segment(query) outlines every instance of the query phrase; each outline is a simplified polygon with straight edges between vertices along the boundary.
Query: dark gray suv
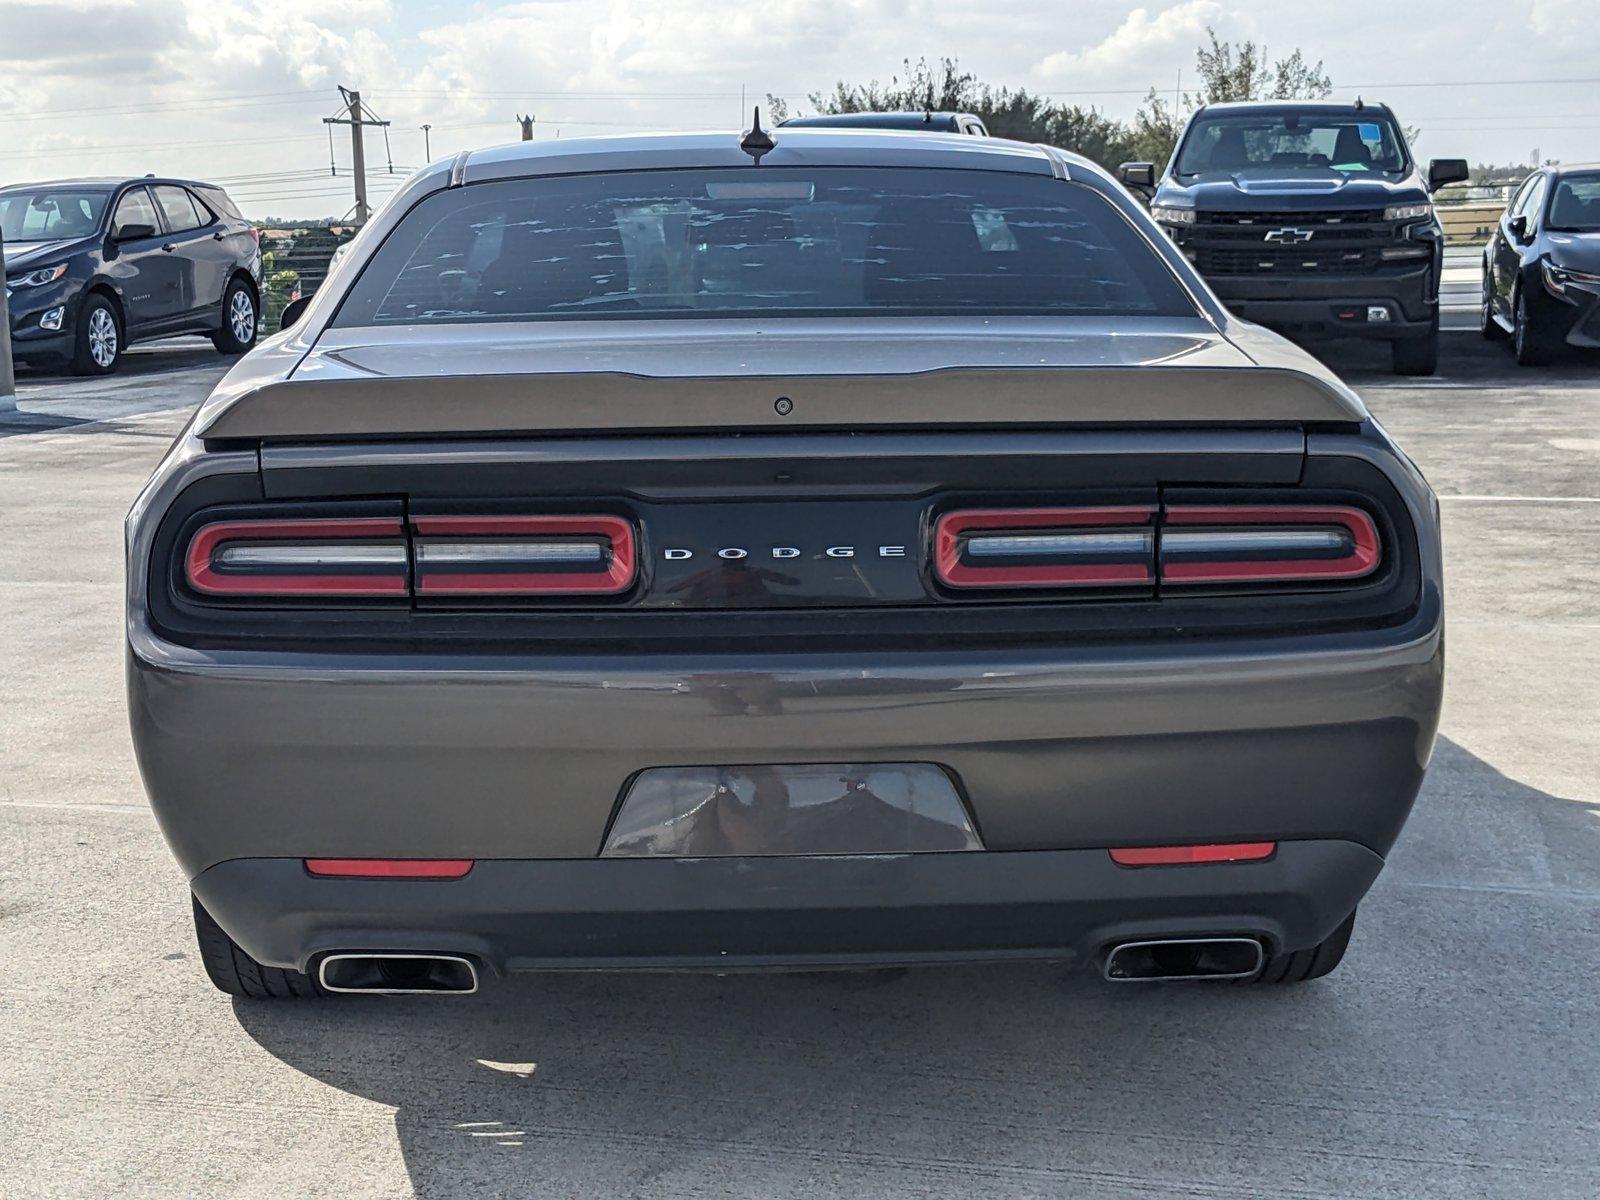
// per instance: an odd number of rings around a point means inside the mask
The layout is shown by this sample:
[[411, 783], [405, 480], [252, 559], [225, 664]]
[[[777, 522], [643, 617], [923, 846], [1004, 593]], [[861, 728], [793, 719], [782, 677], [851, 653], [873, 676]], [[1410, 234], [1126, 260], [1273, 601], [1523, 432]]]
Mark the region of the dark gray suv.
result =
[[218, 185], [148, 176], [136, 179], [77, 179], [0, 188], [0, 231], [6, 250], [6, 283], [14, 358], [38, 365], [69, 366], [77, 374], [108, 374], [116, 370], [125, 347], [133, 341], [183, 334], [208, 335], [222, 354], [241, 355], [255, 344], [259, 324], [262, 266], [257, 232]]

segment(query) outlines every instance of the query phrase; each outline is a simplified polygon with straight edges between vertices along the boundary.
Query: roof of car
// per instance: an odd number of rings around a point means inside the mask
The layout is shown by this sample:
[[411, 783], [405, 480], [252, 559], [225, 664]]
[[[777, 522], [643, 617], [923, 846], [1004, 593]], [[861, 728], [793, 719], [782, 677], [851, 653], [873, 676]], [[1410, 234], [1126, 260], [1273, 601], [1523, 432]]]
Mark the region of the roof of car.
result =
[[868, 129], [776, 127], [768, 131], [776, 144], [757, 161], [740, 146], [740, 135], [732, 132], [636, 134], [522, 142], [470, 151], [432, 165], [426, 175], [444, 172], [463, 183], [537, 175], [616, 170], [728, 167], [910, 166], [1012, 171], [1020, 173], [1104, 175], [1100, 169], [1082, 156], [1026, 143], [940, 131], [909, 132]]
[[779, 123], [778, 128], [873, 128], [916, 129], [931, 128], [935, 123], [948, 124], [968, 120], [979, 120], [975, 114], [945, 110], [922, 111], [884, 111], [826, 114], [792, 118]]
[[1366, 111], [1392, 115], [1387, 105], [1382, 103], [1364, 102], [1359, 105], [1353, 101], [1303, 100], [1264, 100], [1260, 101], [1235, 101], [1207, 104], [1200, 110], [1208, 114], [1241, 114], [1260, 113], [1264, 115], [1297, 112], [1302, 113], [1306, 112], [1345, 115]]
[[0, 192], [23, 188], [89, 186], [112, 188], [135, 183], [156, 184], [175, 184], [185, 186], [221, 189], [219, 185], [199, 180], [166, 176], [91, 176], [31, 181], [0, 186]]
[[1559, 176], [1567, 174], [1600, 172], [1600, 161], [1595, 162], [1583, 163], [1560, 164], [1546, 168], [1552, 175]]

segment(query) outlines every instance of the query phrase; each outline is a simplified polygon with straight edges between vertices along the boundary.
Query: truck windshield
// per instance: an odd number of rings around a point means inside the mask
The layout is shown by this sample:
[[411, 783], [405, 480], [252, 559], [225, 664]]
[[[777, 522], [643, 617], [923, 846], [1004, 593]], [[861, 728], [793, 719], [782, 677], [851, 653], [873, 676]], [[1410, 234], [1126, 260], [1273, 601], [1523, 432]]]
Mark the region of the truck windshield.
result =
[[97, 231], [110, 193], [106, 190], [69, 189], [51, 188], [31, 190], [11, 190], [0, 193], [0, 234], [6, 243], [57, 240], [90, 236]]
[[1547, 228], [1565, 232], [1600, 232], [1600, 173], [1563, 176], [1553, 190], [1550, 201]]
[[1300, 173], [1399, 176], [1407, 170], [1408, 160], [1401, 134], [1387, 115], [1351, 110], [1347, 113], [1239, 113], [1197, 117], [1184, 139], [1175, 170], [1181, 176], [1259, 171], [1296, 174]]
[[489, 182], [434, 193], [411, 210], [366, 266], [333, 321], [336, 326], [501, 322], [534, 320], [939, 314], [1195, 315], [1195, 307], [1150, 241], [1099, 192], [1045, 176], [971, 170], [766, 167], [622, 172]]

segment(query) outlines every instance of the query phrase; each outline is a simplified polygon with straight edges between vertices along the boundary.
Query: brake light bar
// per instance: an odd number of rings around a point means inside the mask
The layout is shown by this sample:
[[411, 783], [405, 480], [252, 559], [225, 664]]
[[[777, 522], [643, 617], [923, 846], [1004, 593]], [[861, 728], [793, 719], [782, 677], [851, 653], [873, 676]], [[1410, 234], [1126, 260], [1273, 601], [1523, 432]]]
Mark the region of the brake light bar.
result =
[[1376, 572], [1381, 560], [1380, 540], [1373, 518], [1355, 507], [1326, 505], [1177, 505], [1166, 508], [1160, 543], [1160, 579], [1164, 585], [1283, 582], [1348, 581]]
[[403, 597], [409, 593], [408, 551], [403, 526], [397, 517], [218, 521], [203, 526], [191, 539], [184, 563], [185, 578], [192, 588], [207, 595], [253, 597]]
[[1276, 852], [1276, 841], [1125, 848], [1115, 848], [1108, 851], [1113, 861], [1122, 866], [1133, 867], [1257, 861], [1269, 858]]
[[943, 514], [935, 525], [935, 570], [939, 581], [952, 588], [1018, 588], [1141, 585], [1154, 581], [1155, 508], [1146, 504], [1098, 507], [964, 510]]
[[637, 570], [634, 530], [630, 521], [612, 515], [549, 515], [541, 516], [441, 516], [413, 518], [416, 592], [424, 596], [608, 595], [622, 593], [632, 586]]

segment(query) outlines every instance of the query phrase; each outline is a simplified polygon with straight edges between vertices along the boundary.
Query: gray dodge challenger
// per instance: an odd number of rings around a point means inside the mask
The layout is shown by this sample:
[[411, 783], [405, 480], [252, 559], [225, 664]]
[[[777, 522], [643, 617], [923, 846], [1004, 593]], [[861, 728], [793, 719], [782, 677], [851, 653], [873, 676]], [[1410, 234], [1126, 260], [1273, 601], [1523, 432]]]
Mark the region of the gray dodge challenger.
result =
[[127, 518], [128, 693], [133, 738], [153, 809], [189, 884], [204, 966], [223, 992], [261, 998], [360, 992], [467, 993], [508, 972], [555, 969], [828, 967], [1023, 959], [1079, 962], [1114, 981], [1193, 979], [1297, 982], [1332, 971], [1419, 788], [1437, 729], [1444, 661], [1437, 502], [1419, 472], [1338, 378], [1281, 338], [1229, 315], [1181, 253], [1103, 170], [1059, 149], [972, 136], [758, 127], [748, 132], [561, 140], [474, 151], [417, 172], [373, 218], [290, 326], [237, 363], [176, 440]]

